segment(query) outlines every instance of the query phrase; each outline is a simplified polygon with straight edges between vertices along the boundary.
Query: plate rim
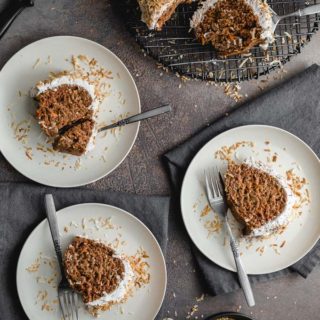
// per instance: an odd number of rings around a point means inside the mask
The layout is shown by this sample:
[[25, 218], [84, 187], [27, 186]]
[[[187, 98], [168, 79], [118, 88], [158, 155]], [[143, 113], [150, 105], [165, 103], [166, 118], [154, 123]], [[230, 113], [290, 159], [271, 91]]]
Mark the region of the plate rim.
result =
[[[141, 100], [139, 92], [135, 81], [131, 73], [126, 66], [122, 60], [114, 53], [109, 49], [101, 44], [89, 39], [82, 37], [66, 35], [60, 35], [58, 36], [52, 36], [43, 38], [30, 43], [23, 47], [12, 55], [6, 62], [0, 70], [0, 80], [2, 74], [4, 70], [12, 59], [20, 54], [24, 50], [40, 42], [44, 41], [48, 41], [59, 38], [64, 39], [74, 39], [77, 41], [82, 41], [101, 48], [106, 51], [114, 57], [124, 68], [128, 74], [133, 84], [133, 87], [137, 96], [138, 101], [139, 113], [141, 112]], [[30, 176], [23, 173], [14, 165], [8, 160], [7, 155], [1, 148], [1, 137], [0, 140], [0, 151], [3, 156], [8, 163], [17, 171], [22, 175], [27, 178], [33, 181], [42, 185], [61, 188], [70, 188], [84, 186], [88, 185], [100, 180], [105, 177], [109, 175], [120, 166], [127, 157], [131, 151], [136, 141], [140, 128], [140, 121], [135, 124], [137, 126], [135, 132], [132, 143], [125, 154], [119, 162], [111, 169], [104, 174], [98, 177], [86, 182], [72, 184], [68, 183], [64, 185], [57, 183], [44, 183], [39, 179], [31, 178]]]
[[[89, 202], [85, 202], [87, 203], [82, 203], [68, 206], [61, 209], [56, 212], [58, 216], [65, 213], [62, 211], [72, 208], [83, 206], [90, 206], [92, 205], [99, 206], [120, 211], [122, 215], [123, 214], [132, 218], [139, 224], [144, 228], [154, 241], [160, 253], [160, 256], [163, 263], [164, 277], [164, 289], [161, 297], [161, 301], [159, 301], [159, 305], [155, 311], [154, 318], [157, 316], [163, 304], [167, 289], [168, 278], [167, 271], [166, 260], [163, 253], [162, 249], [158, 241], [154, 235], [148, 227], [139, 219], [131, 213], [121, 208], [112, 205], [101, 203]], [[22, 268], [20, 267], [21, 261], [21, 257], [22, 253], [26, 247], [27, 243], [37, 230], [46, 222], [47, 218], [42, 219], [33, 229], [30, 233], [27, 238], [24, 242], [19, 254], [18, 261], [16, 265], [16, 270], [15, 279], [17, 292], [20, 304], [22, 308], [28, 319], [32, 320], [26, 310], [21, 298], [21, 293], [19, 289], [18, 276], [19, 270]]]
[[[204, 250], [200, 248], [200, 247], [194, 239], [186, 221], [186, 216], [183, 212], [183, 203], [182, 199], [183, 195], [183, 191], [186, 187], [186, 177], [191, 169], [190, 169], [199, 153], [210, 143], [215, 139], [235, 130], [247, 128], [265, 128], [278, 131], [288, 135], [292, 138], [296, 139], [300, 143], [306, 147], [310, 152], [313, 157], [317, 160], [320, 167], [320, 159], [310, 146], [300, 138], [294, 134], [284, 129], [275, 126], [260, 124], [249, 124], [247, 125], [241, 125], [231, 128], [220, 133], [215, 136], [204, 144], [197, 152], [194, 156], [189, 164], [187, 169], [184, 175], [180, 193], [180, 201], [181, 213], [184, 224], [188, 234], [190, 238], [193, 243], [202, 254], [212, 262], [224, 269], [233, 272], [237, 272], [236, 268], [232, 269], [231, 267], [229, 268], [217, 262], [212, 260]], [[299, 258], [295, 259], [291, 262], [285, 266], [277, 268], [272, 271], [264, 273], [254, 272], [256, 273], [247, 273], [250, 275], [260, 275], [267, 274], [280, 271], [285, 269], [299, 261], [309, 253], [320, 239], [320, 234], [318, 234], [317, 240], [314, 240], [307, 250]]]

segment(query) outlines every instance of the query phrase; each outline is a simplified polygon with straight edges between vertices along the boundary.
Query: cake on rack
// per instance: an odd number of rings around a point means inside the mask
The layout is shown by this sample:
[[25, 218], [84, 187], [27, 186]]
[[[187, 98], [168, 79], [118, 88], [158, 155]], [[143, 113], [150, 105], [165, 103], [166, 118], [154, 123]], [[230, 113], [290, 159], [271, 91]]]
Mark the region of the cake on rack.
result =
[[223, 57], [246, 53], [255, 46], [260, 45], [263, 49], [267, 49], [269, 44], [274, 41], [274, 36], [272, 30], [272, 15], [271, 10], [267, 3], [261, 0], [204, 0], [194, 14], [191, 21], [191, 25], [196, 37], [203, 45], [210, 44], [215, 48], [219, 55]]
[[267, 236], [286, 227], [290, 219], [295, 201], [295, 198], [284, 177], [277, 173], [270, 167], [259, 161], [249, 159], [239, 165], [234, 162], [230, 162], [225, 176], [225, 189], [229, 206], [235, 218], [245, 226], [244, 233], [246, 235], [258, 237], [259, 236]]
[[129, 261], [126, 257], [117, 255], [113, 249], [100, 242], [86, 238], [80, 237], [75, 237], [64, 253], [64, 265], [67, 278], [71, 287], [82, 296], [83, 301], [90, 312], [95, 315], [100, 311], [104, 311], [109, 310], [111, 306], [117, 304], [125, 302], [129, 296], [134, 286], [134, 274]]
[[43, 132], [49, 137], [54, 139], [53, 148], [58, 151], [80, 156], [93, 147], [96, 132], [95, 127], [95, 119], [98, 103], [95, 94], [95, 88], [86, 80], [75, 76], [71, 74], [63, 74], [52, 79], [37, 83], [31, 94], [38, 102], [38, 106], [36, 112], [36, 117]]
[[138, 0], [142, 16], [141, 15], [141, 20], [146, 23], [149, 29], [154, 30], [152, 29], [161, 30], [163, 26], [171, 17], [175, 11], [178, 6], [183, 3], [189, 3], [194, 0]]

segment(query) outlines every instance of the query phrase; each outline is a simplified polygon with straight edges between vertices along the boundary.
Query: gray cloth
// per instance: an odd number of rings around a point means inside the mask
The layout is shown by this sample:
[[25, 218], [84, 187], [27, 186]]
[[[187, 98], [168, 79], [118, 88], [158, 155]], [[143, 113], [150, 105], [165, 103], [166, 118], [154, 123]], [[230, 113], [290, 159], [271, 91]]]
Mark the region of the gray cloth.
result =
[[47, 193], [52, 193], [54, 197], [57, 210], [75, 204], [93, 202], [110, 204], [121, 208], [133, 214], [143, 222], [144, 222], [157, 238], [165, 255], [167, 246], [168, 232], [168, 223], [169, 205], [170, 201], [168, 197], [144, 196], [103, 191], [96, 191], [85, 189], [59, 189], [49, 188], [28, 184], [0, 183], [0, 286], [1, 290], [0, 295], [0, 308], [1, 312], [0, 319], [5, 319], [18, 320], [27, 319], [20, 305], [16, 289], [16, 283], [15, 276], [17, 263], [20, 252], [25, 241], [31, 232], [39, 222], [45, 218], [44, 205], [44, 195]]
[[[280, 127], [296, 135], [308, 144], [320, 156], [320, 66], [312, 65], [311, 67], [277, 87], [272, 89], [255, 99], [236, 109], [227, 116], [221, 118], [176, 148], [165, 155], [165, 160], [168, 166], [170, 177], [177, 196], [180, 191], [181, 183], [187, 168], [193, 158], [203, 145], [218, 134], [235, 127], [248, 124], [265, 124]], [[196, 247], [192, 246], [195, 258], [203, 277], [208, 292], [214, 295], [231, 292], [239, 288], [237, 275], [216, 265], [206, 258]], [[297, 272], [305, 278], [320, 261], [320, 243], [318, 243], [311, 252], [298, 262], [287, 269], [272, 274], [249, 277], [252, 283], [264, 281], [286, 275], [291, 272]]]

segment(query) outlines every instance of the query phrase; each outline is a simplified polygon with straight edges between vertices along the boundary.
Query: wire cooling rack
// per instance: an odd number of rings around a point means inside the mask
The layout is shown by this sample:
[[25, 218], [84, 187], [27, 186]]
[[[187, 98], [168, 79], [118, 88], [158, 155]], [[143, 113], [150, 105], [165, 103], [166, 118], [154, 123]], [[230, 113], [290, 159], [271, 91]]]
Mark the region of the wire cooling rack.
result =
[[[280, 21], [275, 32], [275, 41], [265, 52], [259, 47], [253, 48], [248, 55], [234, 56], [220, 59], [211, 45], [203, 46], [195, 39], [190, 31], [190, 19], [197, 7], [196, 3], [185, 5], [180, 5], [171, 19], [167, 22], [162, 31], [150, 31], [140, 19], [141, 14], [136, 0], [114, 0], [113, 4], [124, 22], [146, 53], [155, 58], [162, 65], [183, 76], [211, 81], [219, 81], [226, 82], [247, 80], [268, 74], [271, 70], [281, 67], [294, 56], [300, 53], [312, 36], [319, 29], [320, 14], [301, 17], [290, 17]], [[320, 0], [303, 1], [299, 0], [268, 0], [269, 5], [279, 15], [287, 14], [309, 5], [320, 3]]]

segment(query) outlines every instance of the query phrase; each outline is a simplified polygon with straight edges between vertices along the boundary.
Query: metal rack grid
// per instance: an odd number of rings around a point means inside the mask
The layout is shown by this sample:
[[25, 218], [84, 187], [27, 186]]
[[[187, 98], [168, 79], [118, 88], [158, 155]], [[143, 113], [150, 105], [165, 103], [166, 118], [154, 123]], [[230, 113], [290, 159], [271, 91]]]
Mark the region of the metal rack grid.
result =
[[[188, 77], [201, 79], [209, 81], [219, 81], [226, 82], [247, 80], [268, 74], [272, 70], [280, 67], [301, 51], [311, 37], [319, 29], [320, 14], [301, 17], [290, 17], [280, 21], [275, 32], [275, 41], [265, 52], [259, 47], [253, 48], [248, 55], [239, 55], [226, 58], [219, 58], [211, 45], [203, 46], [190, 33], [189, 21], [197, 7], [196, 3], [185, 5], [180, 5], [171, 19], [167, 22], [162, 31], [150, 31], [140, 20], [140, 11], [136, 0], [114, 0], [114, 6], [124, 20], [125, 23], [145, 52], [155, 58], [159, 63], [175, 72]], [[269, 4], [277, 14], [282, 15], [287, 14], [309, 5], [320, 3], [320, 0], [312, 0], [308, 2], [299, 0], [268, 0]]]

